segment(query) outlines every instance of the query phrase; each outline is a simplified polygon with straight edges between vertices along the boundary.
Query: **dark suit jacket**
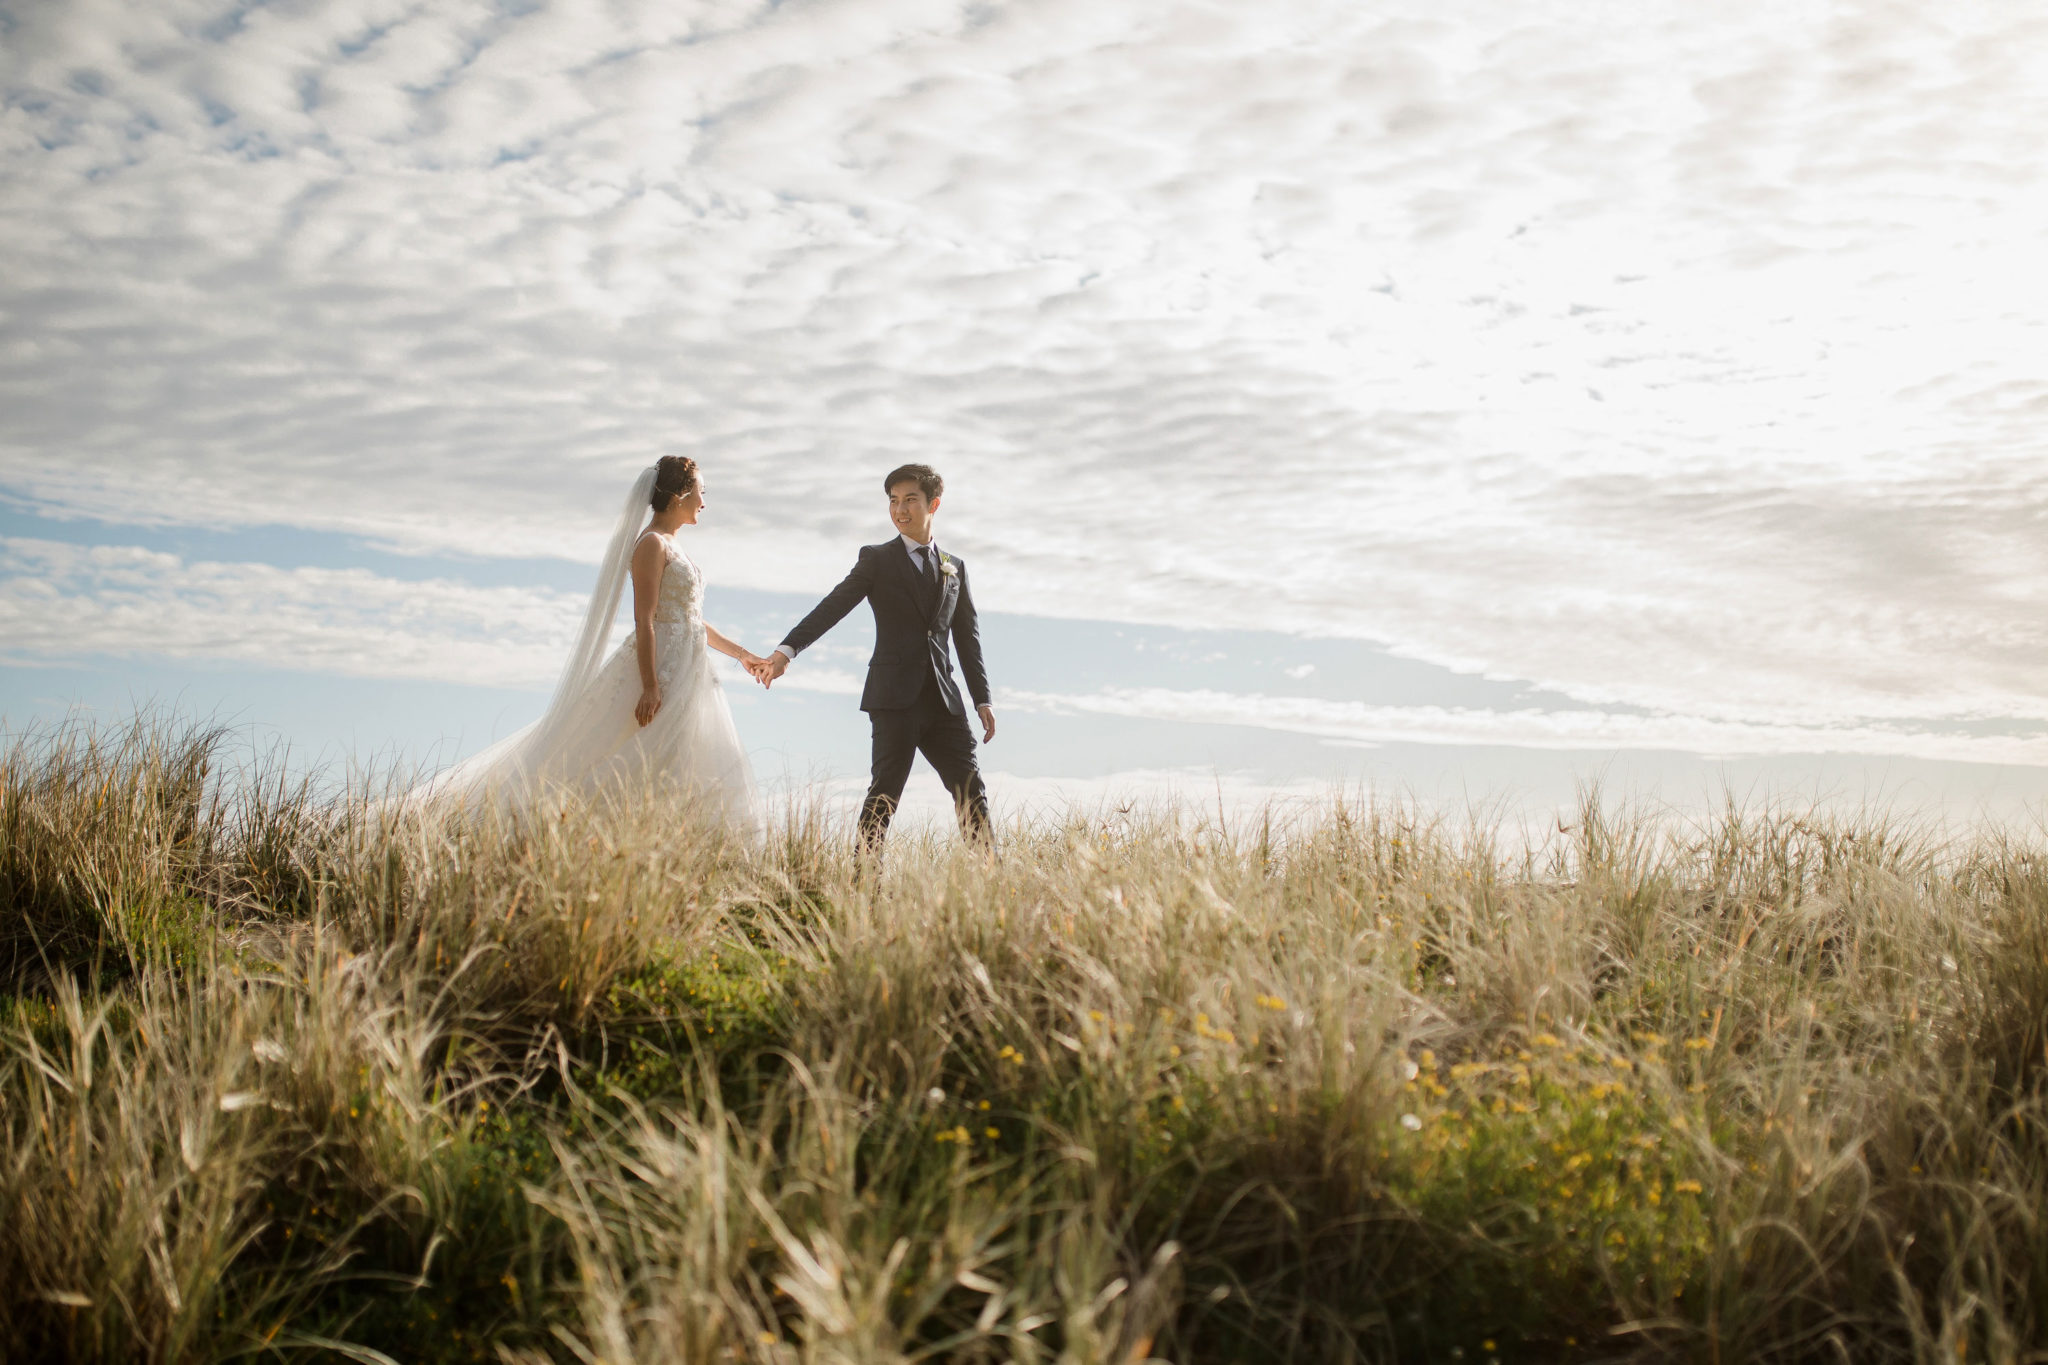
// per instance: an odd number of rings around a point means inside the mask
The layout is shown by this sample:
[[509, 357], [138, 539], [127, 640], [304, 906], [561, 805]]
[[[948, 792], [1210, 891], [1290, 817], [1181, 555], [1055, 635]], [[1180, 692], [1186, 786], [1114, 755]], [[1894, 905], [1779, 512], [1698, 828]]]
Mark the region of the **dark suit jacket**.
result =
[[969, 694], [976, 705], [989, 704], [990, 696], [966, 567], [956, 556], [940, 551], [956, 572], [941, 576], [936, 592], [927, 587], [900, 536], [883, 543], [863, 547], [851, 572], [787, 636], [784, 642], [801, 651], [817, 641], [865, 598], [875, 618], [876, 643], [860, 705], [866, 711], [904, 709], [915, 703], [928, 676], [936, 678], [943, 701], [953, 714], [966, 714], [952, 671], [952, 649], [956, 646]]

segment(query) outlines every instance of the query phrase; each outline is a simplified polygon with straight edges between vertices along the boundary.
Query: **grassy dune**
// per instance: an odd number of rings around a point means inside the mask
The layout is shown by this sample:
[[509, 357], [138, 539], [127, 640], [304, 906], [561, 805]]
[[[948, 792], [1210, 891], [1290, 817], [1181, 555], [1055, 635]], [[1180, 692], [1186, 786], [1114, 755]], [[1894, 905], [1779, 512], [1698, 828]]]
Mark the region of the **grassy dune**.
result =
[[198, 1361], [232, 1357], [643, 1362], [1135, 1361], [2015, 1361], [2048, 1359], [2048, 853], [1998, 837], [1939, 841], [1903, 826], [1746, 811], [1683, 830], [1586, 811], [1542, 849], [1387, 806], [1331, 805], [1280, 828], [1166, 811], [1005, 830], [1001, 858], [899, 840], [878, 879], [854, 865], [845, 832], [799, 810], [756, 849], [699, 829], [679, 809], [563, 806], [530, 826], [404, 817], [223, 767], [219, 736], [143, 722], [124, 732], [51, 731], [11, 741], [0, 780], [0, 1343], [10, 1361]]

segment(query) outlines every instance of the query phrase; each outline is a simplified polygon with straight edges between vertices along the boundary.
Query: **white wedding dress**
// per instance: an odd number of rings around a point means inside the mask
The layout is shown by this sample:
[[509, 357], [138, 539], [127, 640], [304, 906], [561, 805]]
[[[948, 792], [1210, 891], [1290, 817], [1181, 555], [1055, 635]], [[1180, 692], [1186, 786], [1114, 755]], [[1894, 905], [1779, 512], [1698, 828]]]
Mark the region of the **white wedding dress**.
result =
[[[703, 622], [704, 574], [671, 536], [648, 530], [628, 540], [625, 535], [646, 519], [652, 468], [635, 484], [607, 555], [582, 635], [543, 718], [432, 779], [414, 794], [435, 798], [455, 795], [469, 804], [524, 810], [549, 789], [586, 795], [660, 793], [691, 800], [708, 817], [751, 831], [756, 819], [754, 776], [713, 664]], [[665, 560], [653, 615], [654, 657], [663, 704], [647, 726], [639, 726], [634, 712], [642, 690], [634, 635], [603, 654], [636, 544], [650, 536], [660, 544]]]

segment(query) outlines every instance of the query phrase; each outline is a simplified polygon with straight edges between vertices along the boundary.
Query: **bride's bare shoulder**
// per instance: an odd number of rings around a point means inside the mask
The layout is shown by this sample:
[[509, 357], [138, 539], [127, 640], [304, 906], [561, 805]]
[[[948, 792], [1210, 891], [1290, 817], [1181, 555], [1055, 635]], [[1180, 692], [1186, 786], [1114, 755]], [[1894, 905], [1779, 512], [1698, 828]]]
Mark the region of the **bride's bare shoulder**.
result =
[[645, 532], [634, 547], [633, 558], [635, 565], [649, 565], [669, 558], [670, 550], [668, 540], [658, 532], [650, 530]]

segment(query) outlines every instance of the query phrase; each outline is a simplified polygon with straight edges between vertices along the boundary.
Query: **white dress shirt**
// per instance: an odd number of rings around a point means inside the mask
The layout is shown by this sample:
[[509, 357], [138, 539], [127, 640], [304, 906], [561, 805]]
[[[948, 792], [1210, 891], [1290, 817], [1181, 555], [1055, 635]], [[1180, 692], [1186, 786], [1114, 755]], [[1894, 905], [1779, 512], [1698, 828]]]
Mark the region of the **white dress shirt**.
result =
[[[929, 577], [935, 573], [937, 568], [937, 552], [935, 540], [928, 543], [917, 542], [906, 534], [899, 533], [899, 538], [910, 555], [913, 565], [921, 576]], [[785, 640], [775, 648], [774, 652], [783, 654], [785, 658], [793, 662], [799, 650]], [[926, 564], [926, 555], [931, 557], [932, 563]]]

